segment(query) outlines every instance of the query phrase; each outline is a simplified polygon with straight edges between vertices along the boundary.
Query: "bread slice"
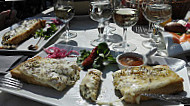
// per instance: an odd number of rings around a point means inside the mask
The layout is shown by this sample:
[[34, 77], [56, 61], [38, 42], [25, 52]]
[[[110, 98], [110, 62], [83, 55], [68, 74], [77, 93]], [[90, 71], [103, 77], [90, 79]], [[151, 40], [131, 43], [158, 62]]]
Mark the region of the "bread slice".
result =
[[5, 44], [9, 44], [18, 45], [19, 44], [31, 36], [31, 34], [33, 34], [36, 30], [41, 28], [44, 27], [45, 27], [45, 25], [46, 21], [44, 20], [36, 19], [32, 19], [34, 20], [25, 20], [21, 25], [16, 28], [5, 33], [2, 38], [2, 44], [7, 45]]
[[28, 83], [30, 83], [38, 85], [51, 87], [59, 91], [63, 91], [66, 86], [70, 86], [74, 85], [76, 81], [80, 78], [80, 68], [75, 62], [71, 62], [64, 60], [55, 59], [47, 58], [43, 58], [39, 56], [37, 56], [33, 58], [26, 61], [22, 63], [12, 70], [10, 71], [12, 76], [12, 77], [17, 78]]
[[158, 65], [156, 66], [152, 66], [154, 67], [148, 66], [134, 67], [117, 71], [113, 73], [113, 83], [115, 87], [115, 89], [120, 91], [123, 96], [123, 98], [126, 102], [131, 103], [135, 103], [139, 104], [141, 100], [142, 101], [152, 99], [144, 96], [140, 96], [140, 94], [145, 93], [164, 94], [170, 94], [177, 93], [183, 91], [183, 79], [168, 67], [169, 66], [163, 65]]
[[80, 92], [82, 96], [86, 99], [89, 99], [93, 101], [96, 101], [99, 89], [100, 89], [100, 84], [102, 72], [96, 69], [89, 69], [87, 74], [86, 75], [83, 79], [80, 85]]

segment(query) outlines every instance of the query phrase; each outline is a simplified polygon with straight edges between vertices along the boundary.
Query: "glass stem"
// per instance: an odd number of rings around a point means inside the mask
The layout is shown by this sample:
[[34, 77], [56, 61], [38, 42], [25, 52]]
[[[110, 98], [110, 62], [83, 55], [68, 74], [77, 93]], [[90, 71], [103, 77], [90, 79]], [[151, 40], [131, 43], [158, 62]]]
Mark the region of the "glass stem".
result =
[[158, 33], [159, 29], [155, 24], [154, 26], [153, 37], [155, 38], [153, 38], [156, 43], [160, 43], [159, 42], [158, 36], [159, 38]]
[[152, 23], [153, 30], [152, 28], [153, 31], [152, 34], [150, 34], [151, 39], [156, 43], [157, 39], [156, 41], [156, 37], [157, 29], [154, 23]]
[[69, 22], [68, 22], [64, 25], [66, 25], [66, 37], [65, 37], [67, 41], [69, 38]]
[[[147, 31], [149, 35], [151, 32], [152, 27], [151, 29], [152, 26], [152, 23], [150, 21], [148, 24], [148, 31]], [[150, 37], [151, 37], [151, 36], [150, 35]]]
[[123, 30], [123, 48], [127, 48], [128, 44], [127, 43], [127, 28], [124, 27]]
[[99, 35], [98, 35], [100, 39], [100, 40], [105, 41], [104, 34], [103, 36], [104, 28], [105, 27], [103, 23], [99, 23], [98, 28]]
[[[154, 33], [155, 30], [154, 25], [151, 21], [150, 23], [149, 21], [148, 32], [150, 40], [154, 41], [153, 37]], [[151, 34], [151, 29], [152, 29], [152, 33]], [[153, 28], [151, 28], [152, 26]]]
[[108, 41], [109, 37], [109, 31], [110, 33], [109, 26], [109, 21], [106, 21], [105, 24], [106, 33], [105, 37]]

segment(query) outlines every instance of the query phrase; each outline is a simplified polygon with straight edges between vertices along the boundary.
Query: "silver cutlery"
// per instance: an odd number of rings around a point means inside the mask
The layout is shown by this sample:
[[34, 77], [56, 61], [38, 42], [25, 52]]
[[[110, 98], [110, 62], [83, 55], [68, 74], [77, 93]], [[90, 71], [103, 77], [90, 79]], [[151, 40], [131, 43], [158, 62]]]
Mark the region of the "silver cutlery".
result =
[[17, 89], [17, 90], [21, 89], [23, 85], [19, 80], [9, 77], [0, 77], [0, 87], [3, 87], [13, 89]]
[[144, 93], [140, 95], [145, 96], [152, 98], [166, 101], [174, 103], [189, 104], [190, 104], [190, 98], [183, 96], [179, 95], [175, 95], [161, 94], [154, 94]]

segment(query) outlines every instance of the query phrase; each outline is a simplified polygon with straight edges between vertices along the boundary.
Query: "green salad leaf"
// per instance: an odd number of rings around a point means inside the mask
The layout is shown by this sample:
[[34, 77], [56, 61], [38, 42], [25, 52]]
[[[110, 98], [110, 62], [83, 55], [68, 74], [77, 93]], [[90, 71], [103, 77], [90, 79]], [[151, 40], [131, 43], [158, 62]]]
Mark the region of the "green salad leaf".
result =
[[45, 41], [46, 40], [49, 38], [58, 30], [55, 24], [53, 23], [51, 23], [47, 24], [51, 26], [50, 27], [46, 29], [48, 30], [44, 31], [43, 28], [40, 29], [35, 32], [34, 37], [34, 38], [43, 37], [44, 37]]
[[77, 59], [77, 64], [81, 66], [82, 62], [89, 56], [91, 52], [89, 51], [83, 50], [79, 51], [81, 52], [81, 57], [80, 55]]
[[[111, 54], [111, 52], [107, 44], [105, 43], [100, 43], [97, 47], [97, 52], [95, 52], [99, 55], [94, 59], [93, 65], [92, 63], [92, 66], [86, 67], [82, 67], [86, 69], [87, 68], [92, 68], [101, 69], [105, 66], [109, 64], [117, 63], [116, 62], [115, 56], [114, 58]], [[88, 57], [91, 53], [91, 51], [81, 50], [80, 53], [81, 51], [81, 56], [77, 58], [77, 62], [80, 66], [81, 65], [83, 61], [87, 58], [88, 58]]]

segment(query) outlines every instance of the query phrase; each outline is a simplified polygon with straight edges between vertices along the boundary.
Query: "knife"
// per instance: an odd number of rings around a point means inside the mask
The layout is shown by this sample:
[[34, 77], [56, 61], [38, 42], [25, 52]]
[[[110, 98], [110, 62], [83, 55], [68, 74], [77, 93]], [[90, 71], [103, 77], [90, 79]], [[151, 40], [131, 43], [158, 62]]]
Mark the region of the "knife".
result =
[[189, 104], [190, 104], [190, 98], [183, 96], [179, 95], [175, 95], [161, 94], [156, 94], [144, 93], [140, 95], [150, 97], [152, 98], [166, 101], [174, 103]]

